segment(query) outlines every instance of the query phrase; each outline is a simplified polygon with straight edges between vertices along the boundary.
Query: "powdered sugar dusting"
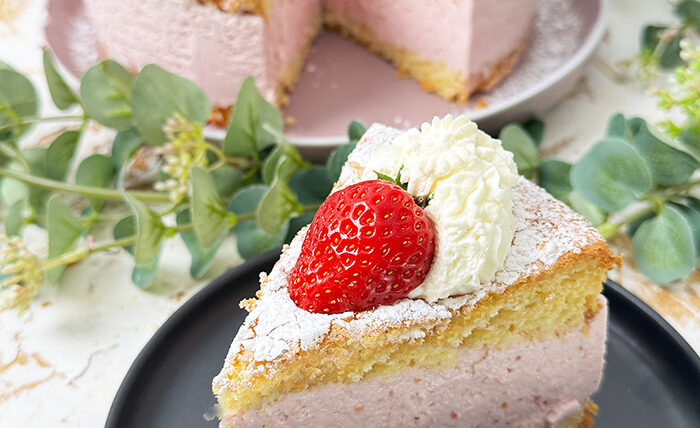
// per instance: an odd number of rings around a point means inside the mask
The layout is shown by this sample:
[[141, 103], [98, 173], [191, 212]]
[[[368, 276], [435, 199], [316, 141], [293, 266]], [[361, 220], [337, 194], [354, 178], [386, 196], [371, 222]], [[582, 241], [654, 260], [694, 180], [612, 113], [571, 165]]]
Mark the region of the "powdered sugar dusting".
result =
[[[451, 316], [455, 310], [465, 306], [472, 306], [489, 293], [499, 293], [518, 280], [546, 269], [567, 253], [579, 253], [583, 247], [603, 239], [595, 229], [580, 216], [527, 180], [520, 178], [513, 189], [515, 232], [511, 249], [502, 267], [491, 282], [478, 291], [461, 296], [446, 298], [434, 303], [406, 298], [395, 303], [360, 313], [324, 314], [313, 314], [298, 308], [288, 296], [286, 279], [295, 264], [307, 229], [302, 229], [289, 246], [284, 249], [279, 261], [268, 276], [261, 275], [261, 296], [234, 340], [229, 353], [231, 359], [243, 350], [251, 352], [255, 361], [263, 363], [286, 357], [315, 346], [335, 328], [344, 329], [349, 336], [359, 336], [371, 333], [381, 327], [408, 327], [396, 340], [407, 341], [422, 337], [423, 330]], [[335, 190], [358, 181], [369, 158], [381, 145], [389, 144], [400, 131], [381, 125], [373, 125], [351, 153]], [[214, 382], [226, 382], [223, 372]]]
[[[523, 55], [514, 73], [502, 81], [490, 92], [486, 96], [490, 104], [505, 101], [516, 96], [535, 82], [556, 72], [571, 58], [571, 54], [578, 50], [588, 33], [585, 27], [585, 17], [581, 14], [570, 12], [577, 9], [576, 0], [538, 0], [538, 5], [532, 37], [527, 50]], [[470, 104], [470, 111], [478, 101], [479, 97], [475, 97]]]

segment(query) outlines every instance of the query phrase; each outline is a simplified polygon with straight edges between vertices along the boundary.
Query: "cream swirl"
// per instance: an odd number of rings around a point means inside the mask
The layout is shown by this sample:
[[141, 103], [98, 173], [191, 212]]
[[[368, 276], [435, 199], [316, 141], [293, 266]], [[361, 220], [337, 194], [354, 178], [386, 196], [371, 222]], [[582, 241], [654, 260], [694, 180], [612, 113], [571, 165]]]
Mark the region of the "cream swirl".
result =
[[448, 115], [441, 119], [436, 116], [431, 123], [423, 123], [420, 129], [412, 129], [401, 135], [371, 159], [363, 178], [370, 179], [376, 178], [374, 170], [395, 177], [401, 167], [401, 181], [408, 184], [407, 191], [415, 197], [430, 197], [425, 212], [433, 223], [436, 236], [436, 250], [431, 268], [424, 282], [410, 293], [409, 297], [431, 301], [475, 291], [492, 279], [497, 269], [501, 267], [510, 248], [514, 232], [511, 189], [517, 179], [517, 170], [511, 153], [503, 149], [499, 140], [491, 138], [464, 116], [454, 117]]

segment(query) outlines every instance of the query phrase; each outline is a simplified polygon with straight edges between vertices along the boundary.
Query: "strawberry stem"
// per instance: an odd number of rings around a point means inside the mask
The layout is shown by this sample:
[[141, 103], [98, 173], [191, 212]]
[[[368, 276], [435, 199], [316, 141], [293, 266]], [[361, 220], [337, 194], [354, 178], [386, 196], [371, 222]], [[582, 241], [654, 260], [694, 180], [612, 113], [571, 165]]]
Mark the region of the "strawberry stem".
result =
[[[404, 183], [401, 180], [401, 172], [405, 166], [402, 165], [399, 169], [397, 176], [393, 178], [387, 175], [374, 170], [376, 175], [379, 180], [387, 181], [397, 185], [407, 192], [408, 182]], [[427, 206], [430, 199], [430, 195], [418, 196], [417, 197], [412, 195], [414, 202], [424, 210]]]

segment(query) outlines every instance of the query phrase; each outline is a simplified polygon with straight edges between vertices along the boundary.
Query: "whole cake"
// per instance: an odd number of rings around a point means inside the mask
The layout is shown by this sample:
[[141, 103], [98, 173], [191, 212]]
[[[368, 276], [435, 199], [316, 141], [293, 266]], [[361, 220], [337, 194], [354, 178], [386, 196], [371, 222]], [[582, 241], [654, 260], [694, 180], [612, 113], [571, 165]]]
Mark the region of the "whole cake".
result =
[[607, 271], [619, 261], [596, 230], [586, 220], [530, 182], [517, 175], [511, 154], [464, 117], [446, 117], [406, 132], [375, 124], [368, 130], [349, 157], [338, 182], [309, 227], [300, 231], [268, 275], [263, 273], [257, 298], [240, 303], [250, 312], [232, 344], [220, 374], [213, 380], [213, 390], [218, 398], [222, 427], [292, 426], [317, 427], [329, 426], [592, 427], [596, 406], [589, 398], [600, 383], [604, 359], [607, 305], [600, 293]]
[[424, 89], [463, 102], [474, 91], [488, 89], [511, 71], [525, 45], [535, 14], [536, 0], [432, 0], [428, 2], [411, 0], [83, 0], [89, 17], [94, 25], [103, 54], [137, 70], [149, 63], [154, 63], [194, 81], [205, 90], [214, 105], [223, 108], [233, 105], [238, 88], [246, 76], [252, 75], [266, 98], [280, 106], [286, 104], [286, 93], [293, 88], [311, 45], [323, 22], [390, 60], [397, 66], [399, 74], [416, 78]]

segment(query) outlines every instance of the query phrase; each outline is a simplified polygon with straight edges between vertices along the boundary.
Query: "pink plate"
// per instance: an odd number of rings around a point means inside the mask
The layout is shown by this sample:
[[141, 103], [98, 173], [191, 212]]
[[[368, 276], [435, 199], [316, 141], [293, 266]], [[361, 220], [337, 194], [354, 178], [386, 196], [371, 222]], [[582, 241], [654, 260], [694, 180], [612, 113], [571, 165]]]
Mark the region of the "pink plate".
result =
[[[539, 0], [535, 27], [527, 49], [512, 74], [487, 93], [474, 94], [467, 105], [448, 102], [437, 96], [423, 92], [414, 80], [396, 78], [396, 70], [392, 65], [350, 41], [332, 32], [324, 31], [315, 43], [296, 88], [290, 96], [290, 105], [284, 110], [285, 115], [294, 119], [294, 124], [287, 127], [285, 133], [296, 144], [312, 154], [326, 152], [331, 147], [346, 141], [346, 129], [350, 120], [355, 119], [365, 124], [379, 122], [402, 128], [412, 127], [437, 115], [465, 113], [487, 130], [494, 131], [506, 123], [521, 120], [544, 112], [560, 100], [572, 89], [582, 72], [583, 66], [602, 37], [604, 26], [602, 0]], [[74, 76], [79, 76], [100, 58], [94, 32], [84, 12], [81, 0], [49, 0], [45, 32], [47, 42], [64, 69]], [[207, 134], [214, 139], [223, 138], [224, 130], [210, 127]]]

